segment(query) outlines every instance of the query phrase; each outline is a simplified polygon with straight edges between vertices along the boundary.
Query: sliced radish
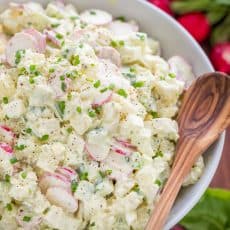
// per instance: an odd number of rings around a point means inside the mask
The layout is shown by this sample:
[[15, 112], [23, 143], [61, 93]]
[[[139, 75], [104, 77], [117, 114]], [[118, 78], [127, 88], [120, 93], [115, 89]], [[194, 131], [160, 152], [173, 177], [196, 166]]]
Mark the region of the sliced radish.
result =
[[107, 59], [109, 60], [114, 64], [119, 67], [121, 66], [121, 56], [119, 52], [115, 49], [113, 47], [109, 47], [109, 46], [107, 47], [101, 47], [99, 48], [98, 57], [102, 59]]
[[7, 143], [11, 145], [14, 143], [14, 140], [16, 136], [14, 132], [9, 127], [5, 125], [0, 125], [0, 137]]
[[135, 150], [137, 150], [137, 147], [135, 145], [131, 144], [129, 140], [124, 140], [117, 138], [115, 138], [117, 142], [121, 144], [122, 146]]
[[111, 146], [111, 150], [119, 154], [126, 156], [130, 156], [133, 152], [137, 150], [137, 147], [133, 145], [128, 141], [127, 140], [123, 140], [117, 139], [115, 137], [115, 140], [113, 144]]
[[6, 59], [8, 63], [12, 66], [14, 66], [16, 65], [15, 60], [15, 55], [17, 51], [22, 50], [30, 49], [33, 51], [39, 52], [39, 48], [36, 40], [33, 36], [29, 34], [24, 32], [19, 32], [21, 33], [16, 33], [9, 41], [7, 44], [5, 52], [6, 54]]
[[170, 71], [176, 75], [176, 79], [181, 81], [185, 82], [185, 87], [187, 88], [192, 82], [195, 78], [194, 74], [193, 74], [191, 65], [182, 57], [178, 56], [172, 56], [168, 61], [170, 67]]
[[70, 189], [70, 184], [71, 186], [70, 180], [69, 180], [64, 176], [57, 173], [46, 173], [41, 179], [39, 183], [40, 189], [41, 187], [42, 192], [46, 192], [47, 189], [51, 187], [62, 187], [68, 189]]
[[63, 176], [64, 176], [69, 180], [71, 181], [77, 178], [77, 174], [76, 171], [68, 167], [61, 167], [57, 169], [56, 172], [62, 175]]
[[54, 31], [50, 30], [45, 30], [44, 33], [45, 34], [47, 39], [51, 41], [53, 44], [60, 48], [61, 46], [61, 42], [58, 38], [57, 40], [56, 33]]
[[139, 29], [138, 25], [134, 22], [123, 22], [119, 20], [116, 20], [112, 22], [108, 25], [108, 28], [114, 35], [119, 36], [128, 35], [132, 33], [135, 33], [139, 31]]
[[85, 149], [87, 153], [91, 156], [93, 160], [97, 161], [101, 161], [105, 160], [105, 159], [108, 155], [109, 154], [109, 150], [108, 148], [103, 146], [104, 145], [100, 145], [100, 143], [96, 144], [90, 144], [86, 143], [85, 145]]
[[111, 101], [113, 93], [112, 91], [107, 91], [105, 92], [100, 94], [94, 101], [92, 105], [93, 108], [95, 108], [103, 105]]
[[28, 28], [30, 29], [25, 29], [24, 32], [33, 36], [37, 42], [39, 50], [40, 53], [44, 53], [46, 49], [46, 37], [38, 31], [32, 28]]
[[120, 179], [122, 175], [122, 177], [128, 177], [132, 172], [132, 168], [127, 161], [125, 157], [125, 156], [111, 152], [106, 159], [102, 162], [101, 167], [107, 169], [111, 169], [112, 171], [112, 172], [109, 177], [113, 179]]
[[47, 198], [51, 203], [60, 207], [71, 213], [72, 213], [76, 212], [78, 208], [78, 203], [76, 199], [72, 196], [70, 192], [69, 192], [65, 189], [61, 187], [52, 187], [47, 190], [46, 195]]
[[7, 155], [12, 156], [13, 154], [13, 149], [9, 144], [2, 142], [0, 142], [0, 149], [4, 151]]
[[[42, 221], [42, 217], [40, 216], [31, 216], [23, 210], [21, 209], [19, 209], [18, 214], [16, 217], [16, 220], [19, 225], [25, 230], [30, 230], [35, 229], [33, 230], [37, 229], [37, 228], [41, 222]], [[22, 219], [26, 216], [30, 216], [31, 218], [31, 220], [29, 221], [25, 221]]]
[[112, 20], [112, 16], [108, 13], [104, 11], [96, 9], [90, 9], [85, 11], [80, 14], [80, 17], [82, 21], [88, 24], [99, 25], [97, 26], [104, 25], [105, 25], [111, 22]]

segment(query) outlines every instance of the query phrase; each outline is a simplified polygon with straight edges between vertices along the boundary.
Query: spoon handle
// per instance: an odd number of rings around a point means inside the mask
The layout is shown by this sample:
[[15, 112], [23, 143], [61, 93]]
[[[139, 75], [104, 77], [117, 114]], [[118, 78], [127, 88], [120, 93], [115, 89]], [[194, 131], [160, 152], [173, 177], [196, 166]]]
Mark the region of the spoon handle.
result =
[[[194, 146], [193, 142], [189, 141], [189, 145], [186, 146], [186, 150], [181, 148], [177, 148], [177, 153], [179, 157], [177, 159], [177, 163], [173, 169], [160, 197], [155, 207], [154, 208], [154, 214], [152, 217], [149, 221], [146, 227], [146, 230], [162, 230], [167, 218], [170, 211], [179, 192], [184, 179], [188, 174], [190, 170], [196, 159], [195, 155], [193, 154], [189, 154], [190, 150], [191, 151], [194, 151], [193, 146]], [[183, 154], [181, 154], [182, 152], [183, 150]], [[188, 154], [184, 154], [184, 153], [188, 153]]]

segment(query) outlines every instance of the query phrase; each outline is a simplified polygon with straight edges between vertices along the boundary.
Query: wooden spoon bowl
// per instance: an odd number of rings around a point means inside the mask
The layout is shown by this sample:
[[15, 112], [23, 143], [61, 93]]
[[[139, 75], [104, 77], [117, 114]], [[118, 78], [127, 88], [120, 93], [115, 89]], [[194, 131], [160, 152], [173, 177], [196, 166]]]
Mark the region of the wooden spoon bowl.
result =
[[176, 156], [173, 165], [171, 174], [154, 209], [154, 211], [146, 227], [147, 230], [161, 230], [177, 196], [185, 178], [198, 158], [219, 136], [230, 123], [230, 78], [228, 75], [218, 72], [206, 74], [197, 79], [189, 88], [185, 93], [183, 99], [178, 116], [179, 131], [180, 137], [176, 150]]

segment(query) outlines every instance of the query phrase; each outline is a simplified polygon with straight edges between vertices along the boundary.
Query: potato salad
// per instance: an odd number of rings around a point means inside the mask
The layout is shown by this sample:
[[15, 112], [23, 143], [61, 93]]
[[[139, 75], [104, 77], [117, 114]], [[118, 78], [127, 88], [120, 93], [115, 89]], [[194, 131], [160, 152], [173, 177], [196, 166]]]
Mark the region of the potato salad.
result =
[[[144, 229], [156, 201], [169, 175], [175, 151], [175, 146], [179, 137], [176, 117], [180, 103], [180, 96], [194, 78], [191, 67], [181, 56], [174, 56], [165, 61], [160, 55], [160, 47], [158, 42], [139, 30], [138, 22], [119, 17], [114, 17], [109, 13], [99, 9], [91, 9], [80, 12], [72, 5], [57, 1], [49, 3], [44, 9], [40, 4], [33, 2], [23, 4], [12, 3], [0, 14], [0, 169], [0, 230], [115, 230]], [[201, 175], [204, 165], [201, 157], [184, 182], [184, 186], [195, 183]]]

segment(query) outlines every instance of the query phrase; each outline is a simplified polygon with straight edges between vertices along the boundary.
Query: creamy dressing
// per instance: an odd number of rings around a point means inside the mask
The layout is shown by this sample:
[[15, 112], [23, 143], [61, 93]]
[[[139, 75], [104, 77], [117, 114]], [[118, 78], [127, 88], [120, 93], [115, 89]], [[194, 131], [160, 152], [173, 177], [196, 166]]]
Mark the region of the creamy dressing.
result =
[[[79, 229], [143, 229], [153, 208], [158, 195], [169, 175], [175, 151], [175, 145], [179, 137], [177, 122], [174, 120], [180, 104], [180, 95], [193, 78], [192, 69], [182, 57], [172, 57], [168, 62], [161, 57], [159, 43], [140, 30], [136, 22], [113, 19], [110, 13], [95, 8], [79, 13], [73, 5], [65, 5], [60, 1], [49, 3], [45, 10], [38, 3], [12, 4], [0, 16], [0, 37], [2, 61], [0, 68], [0, 229], [40, 229], [74, 230]], [[204, 165], [201, 157], [185, 181], [184, 185], [195, 183], [201, 175]]]

